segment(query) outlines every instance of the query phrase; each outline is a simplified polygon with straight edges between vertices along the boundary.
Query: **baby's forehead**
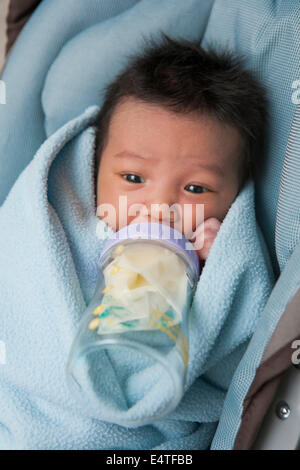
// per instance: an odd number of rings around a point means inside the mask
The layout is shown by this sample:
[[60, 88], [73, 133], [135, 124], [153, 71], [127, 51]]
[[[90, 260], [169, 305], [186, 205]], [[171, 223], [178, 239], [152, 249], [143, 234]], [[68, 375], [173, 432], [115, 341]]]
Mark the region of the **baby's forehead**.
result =
[[242, 153], [244, 145], [243, 139], [238, 129], [230, 125], [222, 123], [208, 113], [185, 113], [175, 112], [170, 109], [154, 103], [146, 103], [132, 99], [119, 104], [113, 114], [109, 128], [109, 139], [115, 148], [128, 154], [140, 154], [145, 157], [150, 156], [155, 157], [161, 162], [170, 160], [174, 164], [182, 163], [184, 167], [188, 166], [196, 168], [199, 160], [212, 161], [220, 166], [233, 165], [238, 156]]
[[133, 98], [129, 98], [118, 103], [113, 111], [110, 119], [109, 128], [124, 127], [129, 130], [130, 126], [134, 127], [138, 126], [139, 131], [143, 130], [149, 132], [154, 132], [156, 128], [159, 128], [172, 125], [174, 130], [184, 132], [187, 128], [196, 135], [201, 135], [201, 129], [209, 130], [211, 134], [220, 137], [220, 135], [231, 134], [232, 138], [239, 139], [241, 136], [237, 127], [221, 121], [207, 111], [202, 110], [190, 112], [179, 111], [175, 110], [169, 105], [158, 104], [154, 102], [145, 102]]

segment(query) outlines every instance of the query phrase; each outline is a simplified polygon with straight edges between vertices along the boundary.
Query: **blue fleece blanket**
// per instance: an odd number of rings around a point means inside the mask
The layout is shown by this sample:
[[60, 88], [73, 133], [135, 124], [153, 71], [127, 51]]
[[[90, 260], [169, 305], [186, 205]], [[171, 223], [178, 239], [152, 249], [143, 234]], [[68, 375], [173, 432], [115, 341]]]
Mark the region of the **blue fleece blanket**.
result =
[[[70, 348], [80, 320], [95, 288], [99, 255], [110, 232], [105, 224], [95, 216], [94, 159], [95, 130], [93, 126], [98, 108], [90, 107], [82, 114], [66, 124], [45, 141], [32, 160], [16, 181], [0, 211], [0, 339], [6, 344], [6, 364], [0, 364], [0, 449], [204, 449], [210, 446], [232, 376], [246, 348], [271, 289], [273, 281], [269, 262], [261, 235], [255, 220], [252, 182], [245, 187], [231, 207], [216, 238], [198, 283], [190, 314], [189, 336], [190, 340], [190, 356], [185, 394], [177, 409], [163, 419], [138, 428], [126, 428], [119, 424], [125, 412], [119, 397], [120, 391], [115, 384], [114, 371], [110, 363], [105, 364], [107, 402], [101, 406], [101, 419], [88, 415], [77, 403], [67, 387], [65, 376], [65, 368]], [[128, 384], [138, 404], [131, 412], [150, 415], [164, 398], [164, 384], [160, 383], [159, 393], [152, 387], [148, 369], [141, 369], [138, 361], [124, 371], [123, 382]], [[115, 364], [125, 359], [115, 356]]]

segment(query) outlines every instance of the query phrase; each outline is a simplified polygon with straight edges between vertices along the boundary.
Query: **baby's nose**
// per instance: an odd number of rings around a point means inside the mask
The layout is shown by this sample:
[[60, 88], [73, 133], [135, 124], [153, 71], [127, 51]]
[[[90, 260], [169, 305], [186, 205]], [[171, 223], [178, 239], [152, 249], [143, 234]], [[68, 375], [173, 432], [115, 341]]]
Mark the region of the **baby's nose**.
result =
[[182, 224], [181, 219], [180, 211], [174, 207], [172, 208], [176, 210], [171, 210], [169, 205], [165, 203], [154, 203], [149, 206], [145, 204], [142, 209], [136, 217], [130, 222], [131, 224], [135, 223], [148, 222], [164, 224], [172, 228], [176, 227], [178, 231], [178, 224]]
[[150, 222], [169, 223], [172, 227], [178, 218], [178, 214], [176, 208], [171, 204], [164, 202], [160, 202], [158, 203], [152, 203], [147, 206], [147, 213], [148, 221]]

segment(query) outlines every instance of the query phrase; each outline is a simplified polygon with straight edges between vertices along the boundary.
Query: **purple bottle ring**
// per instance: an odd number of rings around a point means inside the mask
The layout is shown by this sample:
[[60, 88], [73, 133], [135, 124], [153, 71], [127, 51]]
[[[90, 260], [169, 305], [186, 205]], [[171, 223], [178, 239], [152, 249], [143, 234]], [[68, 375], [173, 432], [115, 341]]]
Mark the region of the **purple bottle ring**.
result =
[[119, 231], [114, 233], [107, 241], [104, 246], [100, 256], [100, 259], [114, 246], [123, 240], [134, 239], [150, 239], [163, 241], [166, 244], [180, 251], [183, 255], [191, 264], [195, 271], [197, 279], [198, 279], [200, 271], [200, 265], [198, 256], [193, 244], [180, 232], [167, 225], [154, 222], [149, 223], [147, 222], [140, 222], [123, 227]]

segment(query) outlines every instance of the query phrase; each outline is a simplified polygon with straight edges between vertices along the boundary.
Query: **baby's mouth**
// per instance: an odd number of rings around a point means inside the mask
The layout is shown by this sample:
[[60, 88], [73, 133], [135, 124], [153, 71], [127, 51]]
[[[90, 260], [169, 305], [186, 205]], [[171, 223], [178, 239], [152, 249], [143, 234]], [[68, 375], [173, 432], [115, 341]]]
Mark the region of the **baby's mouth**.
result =
[[146, 215], [140, 214], [133, 219], [129, 222], [129, 226], [131, 224], [147, 222], [148, 223], [157, 223], [168, 226], [171, 228], [183, 233], [183, 227], [182, 220], [180, 219], [176, 220], [174, 216], [169, 218], [160, 216], [161, 217], [151, 217], [151, 215]]
[[150, 223], [158, 223], [168, 225], [174, 229], [175, 219], [174, 217], [170, 217], [160, 215], [158, 216], [154, 216], [150, 214], [147, 214], [139, 213], [135, 218], [130, 221], [130, 224], [133, 223], [147, 222]]

